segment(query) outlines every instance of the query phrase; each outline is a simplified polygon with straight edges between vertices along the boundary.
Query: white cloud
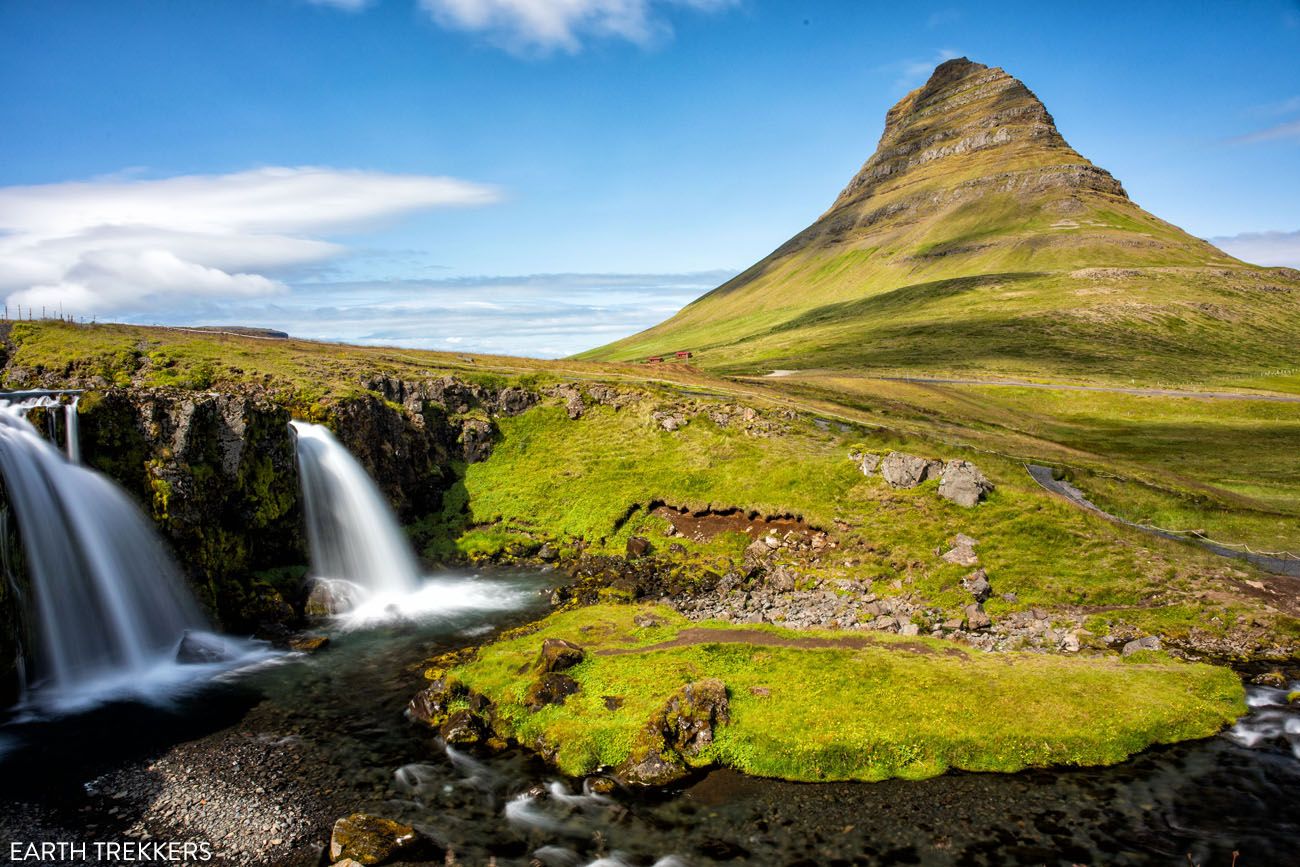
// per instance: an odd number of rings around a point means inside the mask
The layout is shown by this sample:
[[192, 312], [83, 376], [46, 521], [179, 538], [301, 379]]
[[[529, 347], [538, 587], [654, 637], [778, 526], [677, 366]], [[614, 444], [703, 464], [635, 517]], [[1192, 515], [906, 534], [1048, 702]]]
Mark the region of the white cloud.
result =
[[644, 45], [659, 36], [671, 33], [671, 28], [662, 13], [666, 8], [675, 6], [710, 11], [733, 6], [737, 0], [419, 0], [421, 6], [443, 27], [487, 34], [497, 41], [512, 49], [545, 53], [557, 49], [572, 53], [581, 49], [583, 38], [620, 38]]
[[658, 323], [705, 292], [735, 275], [731, 270], [679, 274], [548, 274], [507, 277], [480, 277], [414, 280], [298, 283], [287, 294], [201, 304], [181, 315], [140, 314], [128, 320], [144, 324], [237, 324], [281, 329], [297, 337], [356, 343], [556, 358], [609, 342]]
[[223, 175], [194, 175], [152, 180], [123, 178], [0, 188], [0, 291], [9, 303], [63, 309], [72, 315], [117, 314], [182, 308], [197, 299], [236, 298], [271, 295], [285, 291], [284, 283], [258, 273], [325, 261], [347, 251], [326, 237], [364, 230], [409, 213], [437, 207], [478, 205], [496, 201], [497, 193], [489, 187], [450, 178], [308, 167], [286, 168], [273, 167]]
[[960, 56], [958, 52], [945, 48], [937, 51], [928, 59], [912, 59], [899, 62], [893, 68], [899, 73], [893, 85], [896, 90], [909, 91], [919, 86], [929, 79], [935, 68], [942, 63]]
[[1275, 231], [1255, 232], [1210, 238], [1210, 242], [1237, 258], [1254, 264], [1300, 268], [1300, 231], [1287, 232]]
[[1300, 139], [1300, 119], [1293, 119], [1272, 126], [1235, 137], [1231, 141], [1238, 144], [1252, 144], [1269, 141], [1292, 139]]

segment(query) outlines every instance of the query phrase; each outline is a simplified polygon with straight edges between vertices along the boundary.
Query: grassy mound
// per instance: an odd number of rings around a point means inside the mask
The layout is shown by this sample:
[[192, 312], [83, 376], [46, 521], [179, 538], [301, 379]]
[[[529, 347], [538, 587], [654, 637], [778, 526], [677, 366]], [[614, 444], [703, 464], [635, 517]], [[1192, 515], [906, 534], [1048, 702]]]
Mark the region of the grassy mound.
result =
[[[1130, 658], [1074, 658], [1029, 654], [983, 654], [946, 641], [875, 634], [789, 631], [772, 627], [695, 625], [663, 606], [601, 606], [552, 614], [539, 631], [487, 646], [474, 660], [451, 671], [450, 677], [495, 702], [498, 729], [524, 743], [547, 745], [561, 770], [575, 776], [622, 763], [633, 752], [645, 724], [683, 684], [705, 678], [720, 678], [729, 690], [730, 724], [717, 727], [714, 743], [689, 762], [696, 765], [723, 764], [751, 774], [805, 781], [930, 777], [952, 768], [976, 771], [1013, 771], [1032, 766], [1113, 764], [1151, 745], [1210, 736], [1245, 711], [1243, 688], [1231, 671], [1206, 665], [1181, 663], [1154, 652]], [[537, 675], [529, 668], [545, 638], [565, 638], [585, 648], [586, 660], [567, 671], [581, 687], [563, 703], [531, 712], [524, 707], [525, 692]], [[638, 627], [635, 618], [649, 613], [658, 624]]]

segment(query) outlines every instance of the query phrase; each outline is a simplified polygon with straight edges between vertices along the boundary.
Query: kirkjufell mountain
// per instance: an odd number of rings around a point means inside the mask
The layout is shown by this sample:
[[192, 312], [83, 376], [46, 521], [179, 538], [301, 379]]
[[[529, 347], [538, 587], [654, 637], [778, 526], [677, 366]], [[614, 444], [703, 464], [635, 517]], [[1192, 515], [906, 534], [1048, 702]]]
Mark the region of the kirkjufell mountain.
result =
[[1120, 181], [1073, 149], [1060, 134], [1049, 111], [1027, 86], [1003, 70], [960, 58], [940, 64], [927, 82], [889, 110], [877, 149], [819, 219], [756, 264], [648, 331], [588, 353], [586, 357], [631, 360], [689, 349], [700, 365], [725, 372], [749, 373], [775, 369], [833, 368], [1062, 376], [1107, 379], [1224, 379], [1284, 363], [1300, 324], [1300, 271], [1249, 265], [1145, 211], [1131, 200]]

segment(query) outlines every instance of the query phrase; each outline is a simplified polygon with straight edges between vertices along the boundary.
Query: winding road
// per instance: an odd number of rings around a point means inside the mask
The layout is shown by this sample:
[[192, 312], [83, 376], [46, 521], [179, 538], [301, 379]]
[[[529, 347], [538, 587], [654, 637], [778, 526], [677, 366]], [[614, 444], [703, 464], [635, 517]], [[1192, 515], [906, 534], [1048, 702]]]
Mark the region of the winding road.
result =
[[883, 380], [908, 383], [1000, 386], [1131, 394], [1145, 396], [1182, 397], [1200, 399], [1225, 400], [1249, 400], [1300, 403], [1300, 395], [1196, 391], [1136, 387], [1098, 386], [1033, 382], [1017, 380], [1000, 380], [912, 377], [878, 377]]
[[1176, 541], [1193, 542], [1221, 556], [1242, 559], [1268, 572], [1300, 578], [1300, 558], [1275, 556], [1227, 547], [1207, 539], [1176, 533], [1127, 520], [1104, 511], [1088, 500], [1081, 490], [1065, 481], [1053, 478], [1053, 468], [1027, 463], [1026, 469], [1031, 477], [1043, 488], [1064, 498], [1078, 507], [1091, 511], [1115, 522], [1158, 536]]

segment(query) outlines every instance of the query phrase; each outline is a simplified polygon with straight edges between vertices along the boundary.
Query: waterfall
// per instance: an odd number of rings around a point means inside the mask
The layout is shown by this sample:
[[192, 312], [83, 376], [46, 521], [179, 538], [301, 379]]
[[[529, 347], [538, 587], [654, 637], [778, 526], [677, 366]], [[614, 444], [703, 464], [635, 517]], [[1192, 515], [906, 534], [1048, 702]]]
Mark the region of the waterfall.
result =
[[[25, 411], [36, 405], [50, 406], [47, 397], [15, 406], [0, 400], [0, 469], [21, 536], [32, 597], [30, 609], [39, 646], [28, 649], [31, 660], [31, 691], [62, 703], [106, 689], [139, 689], [160, 667], [172, 664], [186, 630], [204, 630], [207, 625], [150, 522], [119, 487], [102, 475], [71, 462], [27, 421]], [[67, 446], [75, 458], [75, 423], [68, 418]]]
[[388, 597], [410, 594], [420, 586], [420, 571], [416, 558], [390, 507], [371, 478], [351, 454], [322, 426], [293, 420], [299, 469], [304, 501], [313, 574], [321, 581], [345, 581], [356, 586], [362, 595]]
[[65, 407], [65, 447], [68, 458], [74, 464], [80, 464], [80, 454], [78, 420], [78, 408], [80, 399], [80, 395], [74, 395], [71, 400]]

